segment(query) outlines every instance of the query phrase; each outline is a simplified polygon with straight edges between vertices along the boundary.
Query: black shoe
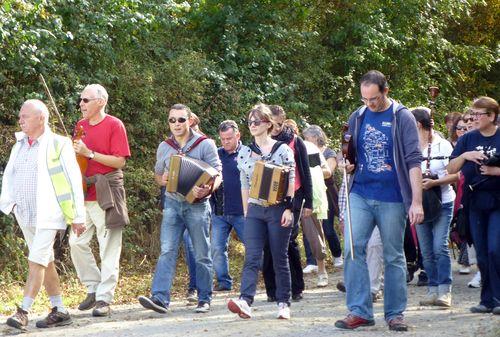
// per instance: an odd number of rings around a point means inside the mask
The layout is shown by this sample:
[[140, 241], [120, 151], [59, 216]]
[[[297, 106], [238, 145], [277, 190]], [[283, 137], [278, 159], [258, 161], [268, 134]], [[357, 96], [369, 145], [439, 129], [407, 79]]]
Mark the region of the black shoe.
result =
[[72, 319], [67, 311], [66, 313], [58, 311], [57, 307], [53, 307], [51, 311], [46, 318], [43, 319], [36, 322], [36, 327], [39, 328], [48, 328], [68, 325], [72, 323]]
[[276, 302], [276, 297], [274, 296], [268, 296], [267, 298], [267, 302]]
[[223, 287], [219, 285], [218, 285], [214, 287], [213, 291], [218, 292], [227, 292], [232, 290], [229, 286], [229, 288], [227, 287]]
[[139, 302], [144, 308], [152, 310], [159, 313], [168, 313], [168, 306], [162, 304], [160, 301], [153, 297], [150, 298], [145, 296], [139, 296], [138, 298]]
[[88, 310], [94, 307], [96, 303], [96, 301], [95, 296], [96, 296], [95, 292], [93, 293], [87, 293], [87, 294], [86, 298], [82, 301], [78, 307], [79, 310], [83, 311]]
[[194, 311], [197, 313], [208, 313], [210, 310], [210, 304], [207, 302], [200, 301]]
[[27, 328], [28, 322], [28, 312], [19, 307], [17, 307], [17, 309], [16, 313], [12, 316], [8, 318], [6, 323], [8, 326], [23, 330]]
[[345, 293], [346, 291], [345, 285], [343, 281], [339, 281], [336, 286], [337, 289], [341, 292]]
[[104, 301], [97, 301], [95, 305], [94, 309], [92, 312], [92, 316], [97, 317], [101, 317], [110, 316], [110, 314], [111, 312], [109, 303], [108, 303]]
[[418, 276], [417, 286], [427, 286], [428, 284], [428, 278], [426, 273], [424, 272], [426, 271], [421, 271]]
[[293, 294], [292, 296], [292, 300], [297, 302], [302, 300], [303, 298], [303, 293], [299, 293], [297, 294]]

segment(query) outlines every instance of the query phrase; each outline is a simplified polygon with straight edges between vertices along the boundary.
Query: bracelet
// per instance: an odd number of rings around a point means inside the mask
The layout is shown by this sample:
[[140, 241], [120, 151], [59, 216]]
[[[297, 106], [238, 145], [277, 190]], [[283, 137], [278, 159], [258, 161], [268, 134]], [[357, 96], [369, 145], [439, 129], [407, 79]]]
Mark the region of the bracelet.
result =
[[285, 207], [285, 209], [293, 210], [293, 206], [292, 197], [290, 196], [286, 196], [283, 200], [283, 204]]

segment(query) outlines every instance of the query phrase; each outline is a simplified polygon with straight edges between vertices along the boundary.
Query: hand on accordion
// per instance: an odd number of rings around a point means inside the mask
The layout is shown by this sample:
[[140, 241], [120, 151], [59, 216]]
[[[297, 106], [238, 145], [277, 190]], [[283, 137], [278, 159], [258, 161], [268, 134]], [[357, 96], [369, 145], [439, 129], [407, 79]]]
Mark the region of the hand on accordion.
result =
[[194, 185], [192, 191], [194, 196], [198, 199], [202, 199], [203, 198], [211, 193], [211, 186], [209, 185], [203, 185], [199, 187]]
[[290, 226], [293, 222], [293, 214], [291, 210], [286, 208], [282, 215], [281, 222], [282, 227], [286, 227]]

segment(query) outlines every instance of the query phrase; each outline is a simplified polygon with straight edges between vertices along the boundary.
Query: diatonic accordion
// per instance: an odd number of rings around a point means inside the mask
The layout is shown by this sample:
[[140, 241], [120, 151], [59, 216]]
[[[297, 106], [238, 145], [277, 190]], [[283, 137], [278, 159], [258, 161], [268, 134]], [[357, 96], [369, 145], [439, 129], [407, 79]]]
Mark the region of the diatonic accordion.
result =
[[288, 186], [290, 169], [289, 167], [271, 164], [264, 161], [256, 161], [251, 181], [249, 197], [261, 201], [264, 205], [268, 206], [277, 204], [283, 201], [283, 200], [286, 195]]
[[217, 170], [203, 161], [188, 157], [179, 155], [171, 155], [168, 176], [168, 181], [166, 187], [166, 192], [177, 193], [183, 195], [188, 203], [194, 203], [199, 200], [193, 195], [193, 187], [196, 186], [200, 187], [203, 185], [213, 185], [215, 178], [220, 174]]

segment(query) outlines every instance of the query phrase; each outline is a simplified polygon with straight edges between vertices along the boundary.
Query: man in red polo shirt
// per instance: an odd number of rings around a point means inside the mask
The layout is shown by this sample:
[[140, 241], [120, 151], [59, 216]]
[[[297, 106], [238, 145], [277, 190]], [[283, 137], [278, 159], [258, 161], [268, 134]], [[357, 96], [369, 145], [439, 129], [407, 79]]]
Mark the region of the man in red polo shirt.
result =
[[[86, 87], [81, 94], [79, 104], [84, 118], [76, 124], [76, 131], [83, 129], [83, 134], [80, 140], [74, 140], [74, 148], [76, 153], [88, 159], [88, 165], [84, 175], [87, 181], [88, 188], [85, 198], [85, 203], [87, 215], [86, 230], [80, 237], [71, 234], [70, 238], [71, 256], [80, 280], [87, 288], [87, 298], [79, 305], [79, 310], [87, 310], [93, 308], [92, 316], [107, 316], [110, 312], [110, 304], [113, 298], [118, 279], [123, 226], [128, 223], [128, 219], [123, 184], [123, 174], [121, 170], [130, 154], [126, 130], [121, 120], [106, 113], [105, 109], [108, 101], [108, 95], [104, 87], [98, 84], [91, 84]], [[101, 269], [97, 265], [89, 244], [95, 232], [97, 236], [101, 261]]]

